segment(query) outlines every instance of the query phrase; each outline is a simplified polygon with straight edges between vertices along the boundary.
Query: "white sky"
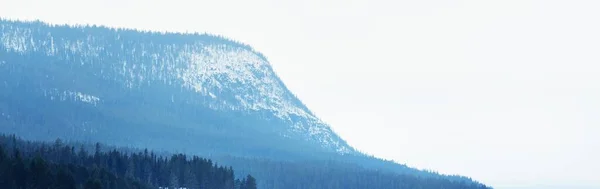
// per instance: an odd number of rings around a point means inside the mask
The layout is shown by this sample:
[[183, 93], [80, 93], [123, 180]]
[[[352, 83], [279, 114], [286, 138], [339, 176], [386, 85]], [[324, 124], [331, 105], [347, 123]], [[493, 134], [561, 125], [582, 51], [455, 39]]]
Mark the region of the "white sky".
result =
[[9, 18], [36, 19], [58, 23], [91, 23], [132, 28], [177, 31], [197, 31], [223, 35], [251, 45], [266, 55], [289, 88], [352, 145], [365, 152], [420, 168], [432, 169], [444, 173], [467, 175], [497, 188], [600, 188], [600, 58], [600, 1], [514, 0], [493, 1], [405, 0], [305, 0], [290, 1], [274, 0], [224, 0], [209, 2], [194, 0], [151, 1], [145, 0], [0, 0], [0, 16]]

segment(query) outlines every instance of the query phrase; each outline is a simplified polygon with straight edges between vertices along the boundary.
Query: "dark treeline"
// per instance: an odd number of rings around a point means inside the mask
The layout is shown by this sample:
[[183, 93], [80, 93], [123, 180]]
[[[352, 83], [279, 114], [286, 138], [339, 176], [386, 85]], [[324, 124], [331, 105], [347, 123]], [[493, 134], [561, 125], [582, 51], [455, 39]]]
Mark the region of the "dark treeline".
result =
[[[281, 188], [290, 189], [323, 188], [364, 189], [368, 188], [387, 189], [407, 188], [434, 189], [442, 188], [449, 189], [490, 189], [484, 185], [467, 180], [456, 179], [454, 180], [424, 175], [417, 175], [412, 172], [400, 173], [394, 173], [386, 169], [369, 169], [357, 164], [349, 162], [345, 163], [341, 159], [321, 160], [311, 160], [303, 161], [299, 160], [291, 161], [277, 161], [264, 158], [236, 157], [232, 156], [206, 156], [224, 166], [232, 166], [238, 175], [243, 175], [250, 174], [257, 179], [256, 184], [261, 188]], [[109, 152], [116, 148], [121, 152], [126, 152], [129, 154], [136, 154], [145, 153], [144, 149], [102, 145], [99, 147], [102, 152]], [[75, 146], [82, 147], [87, 151], [94, 152], [98, 147], [92, 143], [68, 143]], [[160, 156], [171, 157], [172, 153], [159, 151], [153, 153]]]
[[63, 144], [59, 139], [52, 144], [38, 142], [24, 141], [12, 136], [1, 135], [0, 140], [0, 188], [30, 189], [45, 188], [63, 188], [67, 189], [82, 188], [110, 188], [118, 189], [141, 188], [156, 188], [161, 187], [198, 189], [196, 188], [227, 189], [256, 189], [256, 180], [250, 175], [242, 179], [235, 179], [233, 169], [229, 167], [220, 166], [208, 159], [200, 158], [196, 156], [191, 157], [181, 154], [173, 155], [167, 158], [148, 151], [133, 153], [126, 153], [115, 150], [103, 151], [98, 143], [94, 152], [89, 154], [85, 149]]
[[109, 172], [104, 169], [96, 167], [91, 168], [78, 165], [70, 164], [66, 165], [49, 162], [39, 157], [32, 158], [24, 158], [19, 150], [15, 150], [12, 155], [6, 154], [2, 146], [0, 146], [0, 188], [7, 189], [39, 189], [43, 188], [56, 189], [75, 189], [79, 188], [90, 189], [113, 188], [128, 189], [135, 189], [150, 188], [147, 186], [131, 179], [120, 178]]

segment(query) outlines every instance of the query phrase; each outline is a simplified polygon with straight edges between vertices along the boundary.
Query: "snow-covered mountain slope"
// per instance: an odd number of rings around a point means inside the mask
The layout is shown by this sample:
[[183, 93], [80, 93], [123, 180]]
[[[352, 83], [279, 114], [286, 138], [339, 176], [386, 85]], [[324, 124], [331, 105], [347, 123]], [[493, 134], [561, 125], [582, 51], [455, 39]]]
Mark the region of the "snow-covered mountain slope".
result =
[[[85, 106], [104, 115], [108, 107], [119, 109], [119, 103], [129, 106], [154, 109], [159, 112], [152, 115], [169, 114], [183, 106], [187, 109], [200, 109], [229, 117], [236, 115], [245, 119], [250, 116], [251, 123], [261, 126], [248, 126], [261, 133], [275, 133], [282, 140], [302, 141], [327, 151], [345, 154], [355, 152], [349, 145], [332, 131], [330, 127], [316, 116], [289, 91], [273, 70], [266, 58], [249, 47], [223, 38], [207, 35], [140, 32], [128, 30], [90, 27], [51, 26], [36, 22], [25, 23], [21, 22], [0, 21], [0, 50], [3, 55], [0, 59], [0, 72], [5, 77], [4, 86], [6, 90], [19, 90], [23, 95], [58, 102], [81, 102], [76, 106]], [[88, 132], [102, 128], [104, 123], [96, 123], [96, 128], [85, 128], [86, 120], [74, 119], [65, 121], [74, 130], [83, 129], [79, 132]], [[224, 132], [235, 132], [234, 127], [221, 126]], [[3, 111], [11, 111], [9, 107], [5, 107]], [[146, 109], [137, 110], [140, 115]], [[178, 115], [179, 120], [188, 118]], [[27, 113], [20, 111], [25, 117]], [[131, 104], [136, 101], [140, 104]]]
[[[413, 169], [406, 166], [364, 155], [356, 151], [351, 147], [289, 91], [273, 70], [265, 57], [248, 46], [220, 37], [208, 35], [147, 32], [91, 26], [53, 26], [38, 22], [5, 21], [0, 19], [0, 133], [8, 133], [32, 140], [54, 140], [59, 137], [66, 141], [99, 142], [120, 146], [179, 152], [214, 157], [232, 165], [243, 167], [245, 172], [263, 176], [263, 186], [268, 185], [272, 188], [307, 188], [285, 179], [307, 174], [318, 179], [318, 184], [308, 188], [341, 188], [329, 187], [332, 182], [314, 173], [331, 173], [332, 169], [344, 173], [351, 171], [366, 173], [401, 175], [405, 178], [441, 179], [457, 183], [446, 185], [464, 189], [463, 184], [475, 186], [470, 188], [482, 188], [480, 184], [461, 176], [449, 176]], [[441, 188], [423, 180], [424, 188]], [[288, 162], [303, 162], [313, 168], [294, 165]], [[386, 179], [377, 182], [387, 183], [393, 180]], [[346, 179], [351, 177], [340, 176], [336, 179]]]

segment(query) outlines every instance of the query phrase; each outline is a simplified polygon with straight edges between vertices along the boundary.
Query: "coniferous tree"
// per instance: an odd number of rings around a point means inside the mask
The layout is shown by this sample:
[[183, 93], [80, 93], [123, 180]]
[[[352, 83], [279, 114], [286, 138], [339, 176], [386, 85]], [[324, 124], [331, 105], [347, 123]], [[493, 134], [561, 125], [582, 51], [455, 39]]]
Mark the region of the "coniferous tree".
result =
[[245, 177], [245, 185], [244, 183], [245, 188], [243, 189], [255, 189], [257, 188], [256, 179], [250, 175], [247, 175], [246, 179]]
[[63, 167], [62, 167], [58, 170], [55, 181], [54, 188], [61, 189], [76, 189], [76, 183], [73, 176], [71, 172]]

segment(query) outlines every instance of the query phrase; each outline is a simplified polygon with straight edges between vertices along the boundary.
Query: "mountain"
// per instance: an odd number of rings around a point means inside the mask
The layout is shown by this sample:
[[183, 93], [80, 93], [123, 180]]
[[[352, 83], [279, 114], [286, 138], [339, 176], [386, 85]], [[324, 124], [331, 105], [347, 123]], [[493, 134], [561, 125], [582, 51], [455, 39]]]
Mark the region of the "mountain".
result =
[[[259, 148], [273, 146], [272, 142], [252, 144], [251, 140], [280, 141], [302, 145], [285, 146], [291, 148], [299, 147], [341, 153], [354, 153], [353, 149], [318, 118], [289, 91], [273, 71], [266, 58], [249, 47], [216, 36], [151, 33], [139, 34], [135, 31], [94, 27], [51, 27], [38, 23], [2, 22], [1, 30], [2, 59], [0, 63], [5, 94], [15, 102], [30, 101], [31, 105], [46, 104], [53, 108], [36, 110], [39, 116], [49, 113], [62, 113], [56, 117], [46, 117], [37, 124], [46, 124], [50, 121], [63, 127], [59, 130], [40, 125], [44, 136], [53, 137], [75, 136], [79, 139], [102, 139], [108, 134], [116, 141], [124, 144], [139, 143], [138, 137], [147, 134], [158, 135], [153, 142], [170, 143], [174, 138], [189, 141], [194, 137], [202, 136], [211, 138], [214, 134], [239, 132], [240, 142]], [[29, 112], [16, 105], [7, 104], [3, 107], [4, 121], [14, 126], [15, 121]], [[57, 106], [75, 106], [81, 111], [53, 111]], [[210, 149], [225, 147], [229, 144], [215, 143]], [[245, 138], [249, 133], [257, 133], [261, 138]], [[118, 130], [127, 132], [116, 132], [107, 125], [118, 126]], [[9, 91], [20, 93], [12, 96]], [[10, 119], [10, 112], [16, 112]], [[172, 130], [165, 134], [164, 129]], [[152, 129], [139, 130], [148, 127]]]
[[[60, 137], [69, 141], [94, 142], [98, 141], [126, 147], [146, 147], [158, 150], [199, 154], [220, 159], [229, 164], [236, 164], [263, 181], [262, 186], [267, 186], [267, 181], [277, 182], [277, 177], [267, 171], [297, 172], [310, 173], [302, 165], [323, 165], [326, 169], [311, 169], [323, 174], [334, 170], [341, 175], [335, 178], [359, 178], [373, 182], [379, 179], [378, 173], [391, 182], [401, 178], [417, 184], [419, 179], [443, 179], [445, 188], [484, 188], [486, 187], [466, 177], [441, 175], [409, 168], [405, 166], [363, 155], [352, 148], [289, 91], [273, 70], [265, 57], [248, 46], [222, 37], [205, 34], [192, 34], [152, 32], [91, 26], [48, 25], [44, 23], [0, 20], [0, 132], [15, 134], [30, 139], [50, 141]], [[324, 186], [325, 181], [311, 174], [316, 179], [311, 187]], [[274, 188], [289, 188], [294, 182], [269, 185]], [[350, 163], [354, 168], [347, 170]], [[337, 188], [343, 185], [336, 183]], [[428, 188], [436, 188], [430, 184]]]

